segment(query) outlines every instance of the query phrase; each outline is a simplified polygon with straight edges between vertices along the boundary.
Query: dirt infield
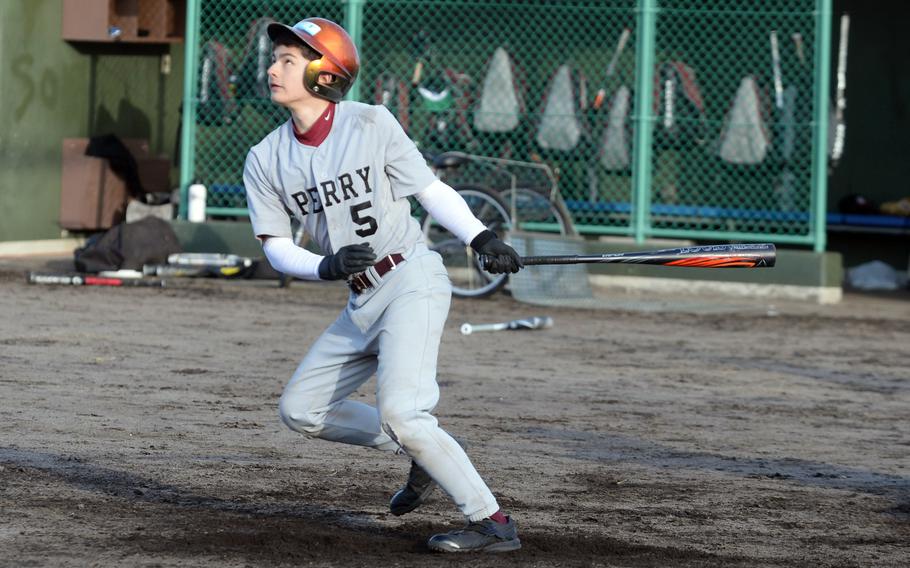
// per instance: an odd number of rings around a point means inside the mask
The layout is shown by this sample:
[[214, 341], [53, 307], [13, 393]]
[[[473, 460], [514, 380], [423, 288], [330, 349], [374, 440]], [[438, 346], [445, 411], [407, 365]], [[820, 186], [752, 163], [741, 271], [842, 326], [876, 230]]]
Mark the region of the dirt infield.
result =
[[[404, 457], [307, 439], [286, 429], [276, 415], [277, 396], [309, 344], [335, 316], [346, 295], [341, 286], [298, 283], [284, 291], [271, 282], [194, 281], [166, 289], [28, 286], [18, 266], [0, 264], [0, 562], [2, 566], [541, 566], [906, 566], [910, 548], [910, 300], [850, 296], [839, 306], [777, 305], [773, 311], [706, 315], [613, 310], [589, 311], [528, 307], [502, 294], [489, 301], [454, 301], [440, 355], [440, 421], [450, 432], [470, 442], [469, 453], [519, 527], [524, 549], [506, 556], [456, 557], [428, 553], [424, 544], [429, 535], [461, 525], [457, 511], [443, 495], [400, 519], [387, 513], [388, 498], [406, 476], [408, 461]], [[555, 318], [550, 330], [460, 335], [460, 323], [501, 321], [543, 312]], [[372, 381], [358, 396], [372, 400]]]

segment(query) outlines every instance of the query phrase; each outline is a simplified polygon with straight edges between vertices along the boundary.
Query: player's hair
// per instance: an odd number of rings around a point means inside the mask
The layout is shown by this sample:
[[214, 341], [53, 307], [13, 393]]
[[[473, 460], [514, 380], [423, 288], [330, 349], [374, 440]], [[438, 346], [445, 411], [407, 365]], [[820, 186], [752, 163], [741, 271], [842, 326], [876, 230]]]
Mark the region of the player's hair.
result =
[[285, 36], [277, 39], [273, 42], [273, 47], [282, 46], [299, 48], [304, 58], [311, 61], [318, 60], [323, 56], [310, 46], [289, 36]]

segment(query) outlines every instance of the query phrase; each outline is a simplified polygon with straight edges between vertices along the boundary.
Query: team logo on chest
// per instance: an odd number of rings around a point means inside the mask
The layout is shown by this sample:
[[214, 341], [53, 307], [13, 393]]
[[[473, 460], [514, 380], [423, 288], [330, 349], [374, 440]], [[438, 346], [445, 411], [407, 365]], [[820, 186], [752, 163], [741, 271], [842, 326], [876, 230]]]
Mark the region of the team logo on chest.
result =
[[369, 180], [370, 166], [365, 166], [350, 172], [343, 173], [334, 179], [319, 181], [316, 186], [289, 195], [296, 204], [302, 216], [312, 213], [321, 213], [325, 207], [331, 207], [359, 197], [363, 194], [373, 193]]

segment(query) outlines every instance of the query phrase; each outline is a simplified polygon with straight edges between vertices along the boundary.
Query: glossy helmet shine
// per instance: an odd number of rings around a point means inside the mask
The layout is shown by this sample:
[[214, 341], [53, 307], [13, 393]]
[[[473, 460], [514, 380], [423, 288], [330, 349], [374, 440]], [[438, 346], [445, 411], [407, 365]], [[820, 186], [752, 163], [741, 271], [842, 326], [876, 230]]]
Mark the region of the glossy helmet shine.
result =
[[[359, 71], [360, 63], [357, 49], [348, 33], [339, 25], [327, 19], [314, 17], [302, 20], [293, 26], [276, 23], [270, 24], [266, 31], [273, 42], [283, 37], [290, 37], [308, 46], [320, 54], [321, 58], [310, 62], [304, 72], [304, 86], [315, 96], [335, 102], [339, 102], [349, 90]], [[324, 72], [334, 77], [332, 84], [320, 84], [317, 79]]]

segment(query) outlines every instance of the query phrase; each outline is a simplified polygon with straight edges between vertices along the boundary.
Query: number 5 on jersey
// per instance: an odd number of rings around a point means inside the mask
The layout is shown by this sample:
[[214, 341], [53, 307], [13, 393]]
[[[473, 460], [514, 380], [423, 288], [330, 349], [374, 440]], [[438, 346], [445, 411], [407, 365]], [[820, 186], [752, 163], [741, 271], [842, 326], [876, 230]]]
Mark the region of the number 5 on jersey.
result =
[[371, 201], [367, 201], [356, 205], [351, 206], [350, 211], [351, 217], [354, 223], [355, 223], [364, 227], [354, 231], [359, 237], [366, 237], [374, 234], [377, 230], [378, 226], [374, 217], [367, 215], [361, 215], [361, 212], [371, 207]]

